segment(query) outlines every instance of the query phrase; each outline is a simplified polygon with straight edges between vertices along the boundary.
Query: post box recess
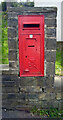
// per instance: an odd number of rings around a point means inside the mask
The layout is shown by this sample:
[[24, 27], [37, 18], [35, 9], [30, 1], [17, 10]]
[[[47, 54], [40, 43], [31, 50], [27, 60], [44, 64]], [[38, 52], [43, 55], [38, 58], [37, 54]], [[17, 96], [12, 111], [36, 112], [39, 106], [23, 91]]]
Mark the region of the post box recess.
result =
[[19, 44], [19, 67], [20, 75], [21, 77], [28, 76], [44, 76], [44, 16], [42, 15], [18, 15], [18, 28]]

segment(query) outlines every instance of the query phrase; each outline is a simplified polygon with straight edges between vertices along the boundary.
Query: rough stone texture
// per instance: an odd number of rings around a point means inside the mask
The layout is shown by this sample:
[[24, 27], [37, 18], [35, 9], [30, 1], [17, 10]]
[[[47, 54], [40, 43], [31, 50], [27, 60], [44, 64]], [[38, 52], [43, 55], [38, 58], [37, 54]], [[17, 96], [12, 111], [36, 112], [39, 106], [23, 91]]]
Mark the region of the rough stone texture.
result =
[[16, 62], [17, 58], [17, 51], [12, 49], [13, 50], [9, 50], [9, 59], [10, 61], [14, 61], [15, 60]]
[[56, 27], [56, 19], [54, 19], [53, 20], [54, 16], [51, 17], [52, 19], [45, 19], [45, 24], [47, 24], [47, 27]]
[[[15, 18], [11, 18], [11, 16], [9, 20], [8, 18], [8, 26], [11, 27], [15, 27], [15, 29], [18, 25], [18, 20]], [[13, 15], [13, 17], [14, 17], [14, 16]]]
[[17, 30], [13, 28], [8, 28], [8, 36], [9, 38], [13, 38], [17, 37]]
[[17, 40], [12, 38], [13, 39], [9, 39], [8, 37], [8, 46], [11, 50], [12, 49], [16, 50], [17, 48], [18, 43]]
[[12, 61], [14, 62], [10, 61], [9, 62], [9, 67], [15, 69], [17, 69], [17, 61]]
[[[50, 38], [46, 39], [46, 49], [49, 50], [56, 50], [56, 39], [48, 39]], [[54, 42], [53, 43], [53, 41], [54, 41]]]
[[56, 55], [56, 51], [46, 51], [45, 56], [47, 62], [55, 62]]
[[49, 13], [53, 12], [57, 13], [57, 8], [55, 7], [17, 7], [17, 10], [16, 7], [9, 7], [8, 10], [10, 12], [33, 12], [31, 13], [35, 12], [39, 13], [43, 12], [44, 13]]
[[[55, 88], [54, 87], [54, 79], [55, 67], [56, 45], [56, 15], [57, 9], [52, 7], [53, 8], [34, 8], [30, 7], [28, 8], [20, 7], [18, 8], [8, 8], [8, 36], [9, 54], [9, 71], [3, 71], [2, 86], [3, 96], [2, 94], [3, 102], [3, 108], [10, 109], [14, 109], [23, 108], [24, 106], [28, 107], [32, 107], [36, 105], [38, 109], [38, 107], [47, 108], [54, 107], [54, 103], [56, 103], [57, 99], [56, 100], [57, 93]], [[42, 13], [45, 17], [45, 51], [46, 71], [44, 77], [20, 77], [18, 76], [19, 72], [18, 59], [19, 61], [18, 53], [19, 55], [18, 48], [18, 44], [17, 46], [18, 40], [17, 42], [18, 30], [18, 15], [42, 15]], [[56, 107], [59, 107], [57, 102]]]
[[56, 29], [54, 28], [50, 29], [52, 28], [48, 28], [46, 33], [47, 37], [55, 37], [56, 35]]
[[54, 77], [54, 73], [55, 65], [53, 62], [49, 63], [51, 62], [47, 62], [46, 65], [46, 75], [48, 76], [49, 75], [53, 75]]

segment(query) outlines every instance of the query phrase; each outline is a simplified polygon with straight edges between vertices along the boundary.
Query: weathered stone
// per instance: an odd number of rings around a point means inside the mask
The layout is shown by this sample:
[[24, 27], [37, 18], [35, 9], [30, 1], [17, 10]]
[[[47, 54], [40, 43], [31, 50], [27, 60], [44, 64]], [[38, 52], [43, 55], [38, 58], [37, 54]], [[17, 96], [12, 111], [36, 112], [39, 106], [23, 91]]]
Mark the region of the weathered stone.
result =
[[8, 43], [9, 49], [12, 49], [17, 50], [17, 44], [18, 44], [16, 39], [9, 39], [8, 37]]
[[19, 93], [19, 87], [17, 86], [12, 86], [14, 87], [11, 86], [7, 87], [9, 86], [4, 87], [6, 86], [2, 86], [2, 93]]
[[46, 75], [53, 75], [54, 77], [55, 71], [55, 64], [52, 62], [47, 62], [46, 65]]
[[61, 93], [57, 93], [56, 98], [58, 100], [62, 99], [61, 98]]
[[54, 77], [50, 76], [46, 77], [46, 78], [44, 82], [46, 87], [50, 87], [48, 88], [52, 89], [54, 82]]
[[42, 12], [47, 13], [45, 12], [49, 13], [54, 12], [56, 13], [57, 12], [57, 8], [56, 7], [52, 8], [54, 7], [20, 7], [14, 8], [16, 7], [12, 7], [10, 8], [9, 6], [8, 11], [10, 12], [14, 12], [12, 11], [17, 12], [17, 11], [20, 12], [27, 12], [25, 11], [30, 12], [40, 12], [38, 13]]
[[56, 51], [46, 51], [45, 55], [46, 53], [45, 57], [47, 62], [55, 62], [56, 58]]
[[42, 97], [39, 97], [43, 100], [48, 100], [46, 101], [54, 100], [56, 95], [54, 94], [56, 93], [44, 93]]
[[46, 39], [46, 49], [49, 50], [56, 50], [56, 39]]
[[33, 93], [33, 92], [38, 93], [42, 92], [42, 88], [39, 86], [22, 86], [24, 87], [20, 86], [20, 91], [22, 92]]
[[8, 37], [11, 38], [16, 38], [17, 36], [17, 29], [12, 28], [8, 28]]
[[59, 107], [58, 107], [60, 111], [62, 109], [63, 111], [63, 100], [59, 100], [58, 105], [59, 103]]
[[54, 108], [59, 108], [59, 101], [55, 100], [54, 103]]
[[45, 19], [45, 23], [47, 26], [48, 27], [56, 27], [56, 19], [52, 19], [54, 18], [50, 19]]
[[[46, 11], [46, 13], [42, 12], [41, 13], [37, 12], [39, 13], [34, 12], [33, 14], [37, 14], [42, 15], [42, 13], [45, 17], [46, 18], [52, 18], [52, 19], [56, 17], [56, 12], [52, 12], [48, 14]], [[22, 12], [8, 12], [8, 18], [11, 18], [11, 16], [14, 18], [16, 18], [16, 14], [17, 16], [23, 14], [25, 12], [20, 13]], [[27, 14], [32, 14], [32, 12], [31, 12]]]
[[9, 67], [13, 69], [17, 69], [17, 61], [11, 62], [13, 61], [9, 61]]
[[8, 26], [11, 27], [17, 27], [18, 25], [18, 19], [14, 18], [10, 18], [9, 20], [8, 18]]
[[46, 36], [49, 37], [56, 37], [56, 29], [51, 28], [53, 29], [49, 28], [48, 28], [46, 32]]
[[9, 60], [12, 61], [16, 61], [17, 59], [17, 51], [13, 50], [9, 50]]

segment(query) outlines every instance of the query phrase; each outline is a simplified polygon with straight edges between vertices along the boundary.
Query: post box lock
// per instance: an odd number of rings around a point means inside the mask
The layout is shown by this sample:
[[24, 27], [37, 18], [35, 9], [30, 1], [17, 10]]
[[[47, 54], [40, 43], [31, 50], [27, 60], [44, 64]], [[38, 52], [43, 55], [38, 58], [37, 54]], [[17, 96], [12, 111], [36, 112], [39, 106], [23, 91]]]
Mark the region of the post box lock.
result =
[[33, 35], [31, 34], [28, 36], [31, 38], [33, 38]]
[[26, 69], [23, 71], [28, 72], [29, 72], [29, 69]]
[[21, 77], [26, 76], [44, 76], [44, 16], [42, 15], [19, 15], [18, 18], [18, 25], [19, 23], [18, 28], [19, 44], [19, 67], [20, 75]]

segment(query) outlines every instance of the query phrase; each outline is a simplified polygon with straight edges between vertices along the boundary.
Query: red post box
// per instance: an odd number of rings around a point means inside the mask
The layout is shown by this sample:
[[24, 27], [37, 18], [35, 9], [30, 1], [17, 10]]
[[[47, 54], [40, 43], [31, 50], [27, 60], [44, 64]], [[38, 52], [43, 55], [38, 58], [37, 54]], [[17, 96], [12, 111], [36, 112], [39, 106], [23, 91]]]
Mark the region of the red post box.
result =
[[44, 16], [42, 15], [19, 15], [18, 18], [18, 28], [19, 44], [19, 66], [20, 76], [24, 77], [25, 76], [44, 76]]

